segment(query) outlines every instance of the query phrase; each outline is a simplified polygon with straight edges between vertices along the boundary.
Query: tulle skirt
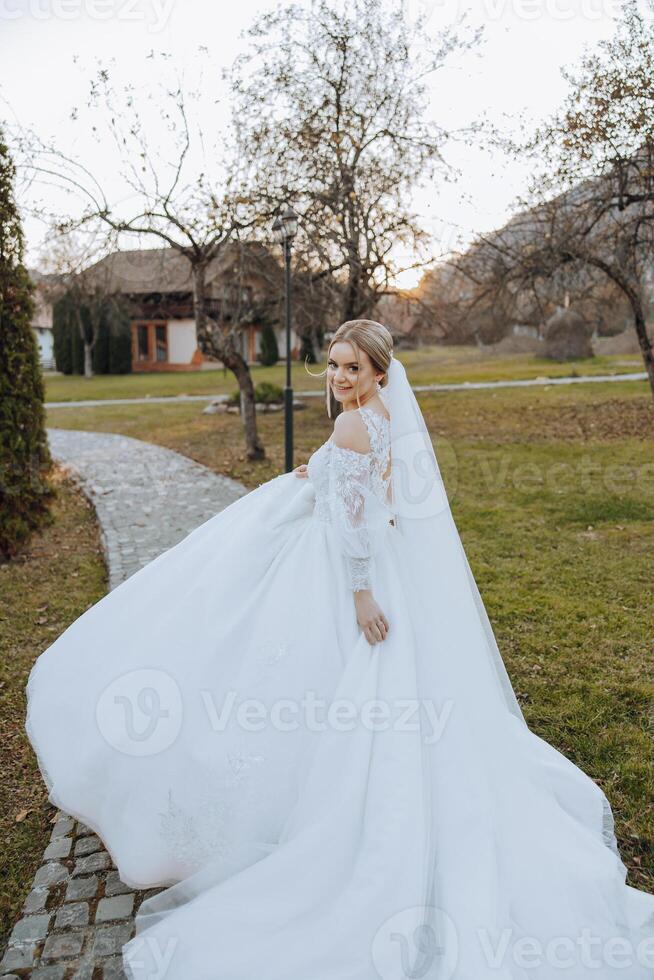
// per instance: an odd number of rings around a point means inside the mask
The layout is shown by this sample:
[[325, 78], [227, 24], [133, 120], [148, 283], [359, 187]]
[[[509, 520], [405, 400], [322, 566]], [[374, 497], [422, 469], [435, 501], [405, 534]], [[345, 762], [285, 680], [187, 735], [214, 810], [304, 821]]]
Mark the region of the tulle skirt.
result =
[[139, 906], [135, 935], [123, 948], [124, 969], [131, 980], [160, 977], [170, 980], [574, 980], [651, 980], [654, 970], [654, 896], [630, 887], [613, 837], [610, 804], [597, 784], [509, 710], [497, 682], [448, 511], [435, 533], [429, 570], [417, 567], [399, 532], [390, 524], [373, 566], [373, 593], [391, 625], [386, 641], [370, 646], [357, 623], [344, 563], [328, 524], [315, 516], [311, 481], [284, 473], [241, 498], [128, 579], [83, 614], [38, 658], [29, 677], [26, 727], [53, 803], [99, 833], [126, 884], [136, 888], [168, 886]]

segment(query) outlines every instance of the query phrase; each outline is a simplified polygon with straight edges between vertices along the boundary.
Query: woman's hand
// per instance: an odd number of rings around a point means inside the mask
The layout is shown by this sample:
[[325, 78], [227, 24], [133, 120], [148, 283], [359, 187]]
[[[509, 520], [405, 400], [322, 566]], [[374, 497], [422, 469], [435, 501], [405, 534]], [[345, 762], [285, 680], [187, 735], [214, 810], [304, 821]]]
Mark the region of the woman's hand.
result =
[[308, 478], [308, 468], [307, 464], [301, 464], [292, 471], [297, 477], [302, 478]]
[[357, 615], [357, 621], [362, 628], [368, 642], [373, 645], [386, 639], [389, 628], [389, 624], [384, 614], [374, 598], [370, 590], [359, 590], [354, 593], [355, 604]]

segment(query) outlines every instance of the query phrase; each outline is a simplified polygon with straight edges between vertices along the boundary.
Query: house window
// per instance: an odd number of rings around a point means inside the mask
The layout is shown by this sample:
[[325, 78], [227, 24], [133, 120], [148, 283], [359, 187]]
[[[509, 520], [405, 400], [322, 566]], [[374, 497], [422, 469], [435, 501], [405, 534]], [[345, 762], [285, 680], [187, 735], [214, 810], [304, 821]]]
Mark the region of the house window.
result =
[[167, 361], [168, 357], [166, 329], [166, 325], [156, 325], [156, 361]]
[[142, 321], [132, 325], [133, 361], [145, 363], [159, 362], [164, 363], [168, 362], [168, 331], [166, 322], [150, 322]]
[[149, 360], [148, 337], [148, 324], [139, 324], [137, 328], [137, 359], [140, 361], [145, 361]]

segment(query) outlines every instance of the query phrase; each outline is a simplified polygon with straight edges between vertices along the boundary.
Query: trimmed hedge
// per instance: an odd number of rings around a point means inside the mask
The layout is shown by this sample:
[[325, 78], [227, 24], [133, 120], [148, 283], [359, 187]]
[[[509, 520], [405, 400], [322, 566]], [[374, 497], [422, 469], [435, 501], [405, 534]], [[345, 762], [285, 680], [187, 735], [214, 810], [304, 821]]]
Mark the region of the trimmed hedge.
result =
[[279, 358], [279, 353], [277, 339], [273, 327], [267, 319], [264, 323], [261, 334], [261, 345], [259, 355], [259, 360], [262, 365], [269, 366], [275, 365]]
[[37, 341], [31, 324], [34, 310], [34, 287], [23, 264], [23, 233], [13, 194], [14, 167], [0, 131], [0, 556], [5, 559], [15, 557], [34, 529], [52, 521], [49, 504], [55, 492], [47, 477], [52, 465], [45, 429], [44, 389]]

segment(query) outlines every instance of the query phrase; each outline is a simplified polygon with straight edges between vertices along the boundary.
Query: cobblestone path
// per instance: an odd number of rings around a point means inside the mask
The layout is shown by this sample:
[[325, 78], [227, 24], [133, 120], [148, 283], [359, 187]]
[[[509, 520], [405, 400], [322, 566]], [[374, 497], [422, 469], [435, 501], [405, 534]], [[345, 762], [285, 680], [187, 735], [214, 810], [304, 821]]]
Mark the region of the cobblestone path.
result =
[[[48, 845], [0, 965], [0, 977], [39, 980], [117, 980], [123, 978], [121, 948], [134, 933], [134, 914], [142, 900], [160, 889], [133, 891], [121, 881], [100, 838], [89, 828], [59, 810]], [[146, 563], [181, 540], [186, 534], [248, 491], [245, 487], [171, 450], [120, 435], [49, 428], [48, 437], [53, 458], [69, 467], [97, 510], [112, 589]]]

